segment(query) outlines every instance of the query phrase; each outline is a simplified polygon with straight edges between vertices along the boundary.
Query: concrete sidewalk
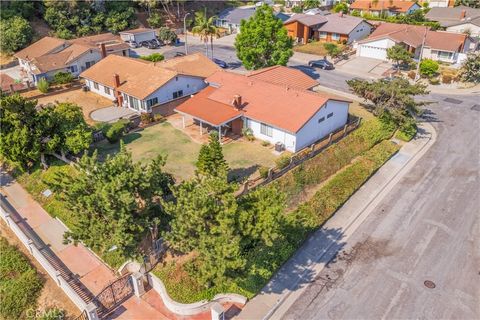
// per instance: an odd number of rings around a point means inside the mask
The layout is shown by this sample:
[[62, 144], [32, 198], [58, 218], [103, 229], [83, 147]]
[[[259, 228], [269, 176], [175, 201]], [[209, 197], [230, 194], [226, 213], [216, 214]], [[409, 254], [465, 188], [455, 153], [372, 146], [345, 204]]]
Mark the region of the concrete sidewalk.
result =
[[242, 319], [280, 319], [294, 302], [299, 299], [310, 283], [336, 255], [346, 244], [349, 238], [378, 204], [391, 190], [395, 185], [425, 153], [436, 140], [436, 133], [433, 127], [428, 123], [421, 123], [419, 127], [419, 132], [413, 140], [402, 147], [399, 152], [375, 173], [320, 229], [313, 233], [300, 249], [289, 259], [257, 296], [248, 302], [237, 318]]

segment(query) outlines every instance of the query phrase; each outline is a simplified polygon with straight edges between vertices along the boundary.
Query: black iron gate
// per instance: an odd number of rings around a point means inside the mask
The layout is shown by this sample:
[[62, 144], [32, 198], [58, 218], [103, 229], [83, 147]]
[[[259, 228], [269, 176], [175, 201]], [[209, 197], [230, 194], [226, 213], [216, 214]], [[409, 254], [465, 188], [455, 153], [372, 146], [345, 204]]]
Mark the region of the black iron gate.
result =
[[134, 294], [133, 286], [130, 274], [127, 274], [122, 277], [117, 279], [111, 283], [100, 292], [93, 300], [93, 301], [97, 307], [97, 313], [100, 318], [104, 317], [110, 313], [118, 306]]

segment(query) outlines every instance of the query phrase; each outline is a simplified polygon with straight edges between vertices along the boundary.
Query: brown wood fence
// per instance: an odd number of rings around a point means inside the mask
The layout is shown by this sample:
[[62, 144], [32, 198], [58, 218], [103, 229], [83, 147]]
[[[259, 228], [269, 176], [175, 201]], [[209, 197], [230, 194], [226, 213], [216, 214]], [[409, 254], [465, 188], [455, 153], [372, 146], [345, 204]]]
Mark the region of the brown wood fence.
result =
[[360, 125], [361, 118], [355, 118], [342, 128], [332, 133], [327, 137], [314, 143], [308, 147], [303, 149], [296, 153], [290, 158], [290, 162], [286, 167], [282, 168], [273, 167], [269, 169], [267, 177], [259, 177], [252, 179], [248, 179], [243, 185], [241, 189], [237, 191], [236, 196], [241, 196], [247, 193], [251, 190], [259, 186], [265, 185], [279, 178], [289, 171], [298, 166], [307, 160], [312, 158], [319, 154], [333, 143], [337, 142], [354, 130]]

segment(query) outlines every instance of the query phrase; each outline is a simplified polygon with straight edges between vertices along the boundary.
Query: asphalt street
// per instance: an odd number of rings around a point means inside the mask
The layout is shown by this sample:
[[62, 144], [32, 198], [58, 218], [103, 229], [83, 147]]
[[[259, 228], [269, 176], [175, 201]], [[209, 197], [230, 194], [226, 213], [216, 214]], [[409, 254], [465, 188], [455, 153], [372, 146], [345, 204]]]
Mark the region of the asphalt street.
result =
[[480, 313], [480, 142], [480, 100], [478, 96], [448, 96], [432, 94], [426, 98], [438, 102], [428, 106], [425, 118], [433, 124], [438, 134], [437, 141], [409, 173], [399, 182], [348, 240], [345, 247], [321, 274], [311, 282], [305, 292], [288, 310], [282, 319], [480, 319]]

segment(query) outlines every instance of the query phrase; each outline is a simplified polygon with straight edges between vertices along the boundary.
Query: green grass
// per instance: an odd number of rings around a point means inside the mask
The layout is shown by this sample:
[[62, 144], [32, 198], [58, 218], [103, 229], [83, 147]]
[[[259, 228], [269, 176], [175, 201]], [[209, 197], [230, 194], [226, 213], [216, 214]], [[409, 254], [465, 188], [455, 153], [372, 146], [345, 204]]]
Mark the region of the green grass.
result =
[[[122, 139], [128, 150], [132, 152], [133, 159], [136, 161], [147, 161], [152, 159], [159, 155], [167, 156], [165, 170], [171, 173], [180, 180], [185, 180], [194, 176], [196, 162], [201, 145], [192, 141], [187, 135], [171, 126], [171, 124], [165, 122], [147, 128], [141, 131], [128, 134]], [[272, 166], [276, 157], [270, 150], [256, 143], [238, 142], [227, 143], [223, 148], [225, 158], [233, 171], [232, 175], [242, 176], [254, 173], [258, 166]], [[102, 141], [96, 145], [100, 156], [104, 157], [108, 155], [113, 155], [119, 151], [119, 143], [111, 144], [106, 141]]]
[[13, 246], [9, 245], [6, 239], [1, 236], [0, 244], [0, 314], [3, 319], [17, 319], [25, 317], [25, 311], [30, 308], [34, 308], [38, 297], [43, 287], [43, 282], [35, 269], [30, 264], [25, 256]]
[[158, 265], [153, 273], [163, 281], [169, 294], [174, 300], [184, 303], [191, 303], [205, 299], [211, 299], [216, 293], [238, 293], [250, 298], [257, 294], [275, 273], [289, 258], [305, 240], [309, 233], [323, 225], [349, 198], [373, 174], [394, 154], [398, 151], [399, 146], [389, 141], [382, 141], [365, 152], [344, 170], [339, 172], [335, 175], [319, 189], [309, 201], [305, 202], [295, 210], [287, 214], [283, 231], [284, 239], [274, 242], [273, 247], [259, 246], [245, 253], [247, 262], [246, 272], [227, 279], [218, 286], [207, 288], [200, 286], [185, 270], [182, 265], [169, 264]]

